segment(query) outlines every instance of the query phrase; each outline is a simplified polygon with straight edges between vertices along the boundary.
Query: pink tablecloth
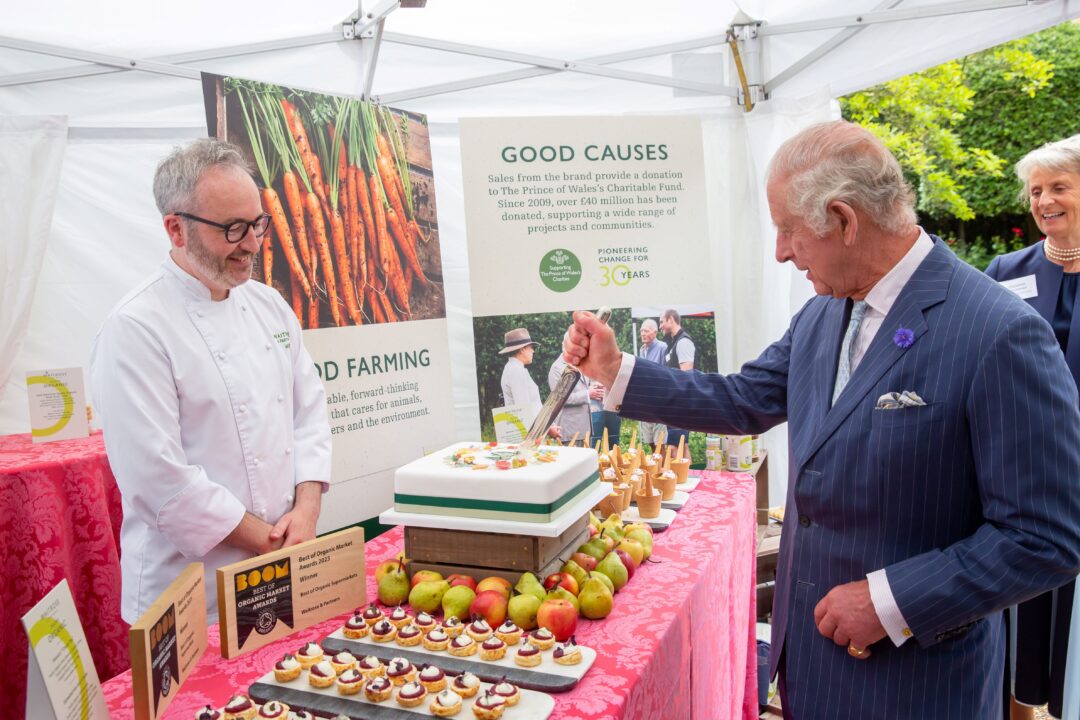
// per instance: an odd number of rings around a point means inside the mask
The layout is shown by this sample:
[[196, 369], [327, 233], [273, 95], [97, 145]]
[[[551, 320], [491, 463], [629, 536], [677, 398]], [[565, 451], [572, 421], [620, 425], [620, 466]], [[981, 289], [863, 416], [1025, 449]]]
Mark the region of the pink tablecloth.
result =
[[[552, 718], [579, 720], [600, 718], [729, 720], [757, 718], [755, 628], [755, 486], [752, 476], [708, 473], [668, 531], [657, 534], [653, 557], [660, 563], [643, 565], [625, 589], [617, 595], [613, 613], [602, 621], [580, 621], [577, 642], [598, 649], [596, 663], [572, 692], [557, 695]], [[284, 640], [230, 661], [220, 659], [218, 627], [210, 629], [210, 647], [164, 716], [189, 720], [196, 709], [206, 704], [221, 706], [233, 691], [245, 690], [256, 678], [267, 672], [282, 654], [309, 640], [318, 641], [339, 627], [344, 618], [335, 618]], [[367, 543], [368, 593], [374, 597], [373, 570], [380, 561], [393, 557], [402, 547], [402, 529], [398, 527]], [[133, 717], [129, 673], [107, 682], [104, 690], [113, 720]]]
[[129, 668], [127, 626], [120, 618], [119, 534], [122, 515], [119, 491], [108, 464], [101, 433], [86, 438], [33, 444], [29, 434], [0, 436], [0, 577], [0, 657], [4, 657], [7, 670], [0, 674], [0, 693], [6, 708], [24, 708], [28, 643], [20, 618], [63, 578], [67, 578], [99, 676], [104, 680]]

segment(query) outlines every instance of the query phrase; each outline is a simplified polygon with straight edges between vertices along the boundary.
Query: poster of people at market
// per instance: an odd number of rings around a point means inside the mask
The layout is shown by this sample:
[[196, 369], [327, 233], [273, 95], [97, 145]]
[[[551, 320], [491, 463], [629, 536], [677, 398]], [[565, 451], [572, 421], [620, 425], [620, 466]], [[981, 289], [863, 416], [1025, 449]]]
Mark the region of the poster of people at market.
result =
[[[532, 420], [550, 391], [549, 377], [559, 363], [558, 350], [573, 309], [615, 308], [611, 321], [623, 350], [636, 353], [643, 345], [653, 360], [684, 369], [716, 370], [716, 328], [710, 303], [714, 302], [700, 120], [693, 117], [620, 117], [482, 118], [461, 120], [461, 146], [481, 421], [484, 439], [513, 440]], [[603, 389], [587, 382], [570, 398], [574, 413], [564, 409], [558, 439], [565, 442], [607, 429], [611, 442], [630, 439], [638, 423], [622, 422], [602, 409]], [[651, 445], [659, 429], [649, 427], [638, 437]], [[677, 442], [681, 429], [671, 427], [669, 434]], [[691, 443], [699, 448], [704, 459], [704, 438]], [[633, 308], [649, 308], [649, 314], [637, 314]]]
[[305, 342], [325, 384], [331, 428], [334, 437], [333, 500], [325, 502], [319, 530], [333, 529], [376, 514], [392, 503], [392, 469], [452, 440], [452, 409], [444, 291], [429, 139], [425, 117], [346, 97], [323, 94], [244, 79], [203, 74], [203, 89], [209, 133], [238, 145], [249, 159], [270, 225], [252, 276], [279, 291], [305, 330]]

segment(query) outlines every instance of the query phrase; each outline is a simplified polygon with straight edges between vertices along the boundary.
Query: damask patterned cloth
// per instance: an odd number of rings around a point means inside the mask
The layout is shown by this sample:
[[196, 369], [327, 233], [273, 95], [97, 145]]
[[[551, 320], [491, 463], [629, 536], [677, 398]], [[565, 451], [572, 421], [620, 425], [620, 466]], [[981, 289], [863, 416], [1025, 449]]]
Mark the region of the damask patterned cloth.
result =
[[[625, 588], [616, 595], [613, 612], [601, 621], [580, 620], [576, 634], [578, 643], [598, 650], [596, 663], [572, 691], [555, 695], [556, 705], [550, 718], [577, 720], [605, 718], [726, 720], [757, 717], [757, 694], [755, 623], [755, 484], [751, 475], [709, 472], [668, 530], [655, 536], [654, 563], [643, 564]], [[221, 659], [218, 626], [210, 627], [208, 650], [162, 717], [189, 720], [197, 709], [209, 704], [220, 708], [234, 691], [244, 691], [286, 652], [293, 652], [306, 641], [318, 641], [339, 628], [348, 615], [342, 615], [230, 661]], [[375, 597], [374, 570], [381, 561], [393, 558], [403, 548], [403, 531], [399, 526], [365, 544], [369, 597]], [[133, 717], [130, 672], [105, 684], [105, 696], [113, 720]]]
[[5, 657], [8, 670], [0, 675], [0, 694], [7, 708], [23, 709], [25, 701], [28, 643], [20, 618], [64, 578], [68, 581], [99, 677], [103, 681], [129, 669], [128, 627], [120, 618], [119, 534], [122, 517], [120, 494], [107, 460], [101, 432], [85, 438], [33, 444], [29, 434], [0, 436], [0, 577], [0, 657]]

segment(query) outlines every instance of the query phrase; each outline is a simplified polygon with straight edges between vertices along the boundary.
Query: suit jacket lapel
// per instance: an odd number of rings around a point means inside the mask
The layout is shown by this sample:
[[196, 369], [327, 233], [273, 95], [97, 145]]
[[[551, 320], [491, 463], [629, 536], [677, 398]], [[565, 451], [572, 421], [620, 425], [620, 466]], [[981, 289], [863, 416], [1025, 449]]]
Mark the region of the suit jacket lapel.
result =
[[[924, 311], [945, 300], [954, 270], [953, 263], [958, 262], [940, 241], [935, 241], [935, 246], [904, 287], [873, 340], [865, 355], [834, 405], [828, 410], [804, 453], [799, 454], [798, 466], [806, 462], [837, 429], [873, 388], [884, 374], [903, 356], [907, 349], [898, 346], [894, 341], [894, 333], [901, 327], [912, 331], [915, 343], [928, 329]], [[832, 377], [835, 377], [838, 350], [832, 354]], [[828, 332], [823, 332], [825, 338], [830, 336]], [[912, 388], [894, 388], [898, 391]]]
[[[811, 427], [820, 427], [824, 418], [829, 411], [836, 377], [840, 349], [850, 312], [851, 302], [847, 300], [833, 300], [824, 314], [820, 336], [822, 340], [815, 351], [812, 389], [813, 395], [811, 403]], [[803, 444], [813, 439], [812, 433], [799, 436]], [[793, 449], [797, 458], [801, 455], [798, 439]]]
[[1048, 322], [1052, 322], [1063, 277], [1063, 267], [1039, 257], [1033, 269], [1036, 277], [1036, 284], [1037, 296], [1027, 299], [1031, 306]]

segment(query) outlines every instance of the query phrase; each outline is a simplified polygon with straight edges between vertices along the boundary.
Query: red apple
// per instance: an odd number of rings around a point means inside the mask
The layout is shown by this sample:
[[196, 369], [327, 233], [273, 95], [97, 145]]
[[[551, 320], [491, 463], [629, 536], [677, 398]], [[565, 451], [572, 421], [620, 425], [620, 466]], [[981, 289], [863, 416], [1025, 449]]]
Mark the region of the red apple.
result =
[[504, 622], [507, 616], [508, 600], [499, 590], [484, 590], [476, 595], [470, 607], [470, 614], [482, 616], [492, 628], [496, 628]]
[[558, 641], [565, 642], [575, 632], [578, 616], [578, 612], [568, 600], [560, 599], [548, 599], [542, 603], [537, 613], [537, 622], [540, 627], [544, 627], [551, 631]]
[[617, 549], [613, 551], [626, 568], [628, 577], [627, 580], [628, 582], [633, 576], [637, 566], [636, 566], [632, 557], [627, 551], [621, 549]]
[[482, 580], [476, 585], [475, 590], [478, 595], [482, 592], [489, 590], [496, 590], [502, 593], [507, 602], [512, 594], [512, 584], [504, 578], [495, 576], [491, 576]]
[[461, 574], [453, 574], [447, 577], [450, 587], [461, 585], [464, 585], [475, 591], [477, 587], [477, 583], [475, 579], [470, 576]]
[[437, 572], [428, 570], [418, 570], [411, 578], [411, 587], [415, 587], [418, 583], [426, 581], [440, 581], [444, 579], [441, 574]]
[[570, 558], [587, 572], [590, 572], [596, 568], [597, 562], [597, 558], [582, 552], [575, 552]]
[[563, 587], [576, 597], [579, 591], [579, 587], [576, 579], [568, 573], [559, 572], [548, 576], [543, 583], [545, 590], [550, 591], [556, 587]]
[[594, 526], [590, 524], [588, 528], [590, 538], [594, 537], [600, 532], [598, 527]]

